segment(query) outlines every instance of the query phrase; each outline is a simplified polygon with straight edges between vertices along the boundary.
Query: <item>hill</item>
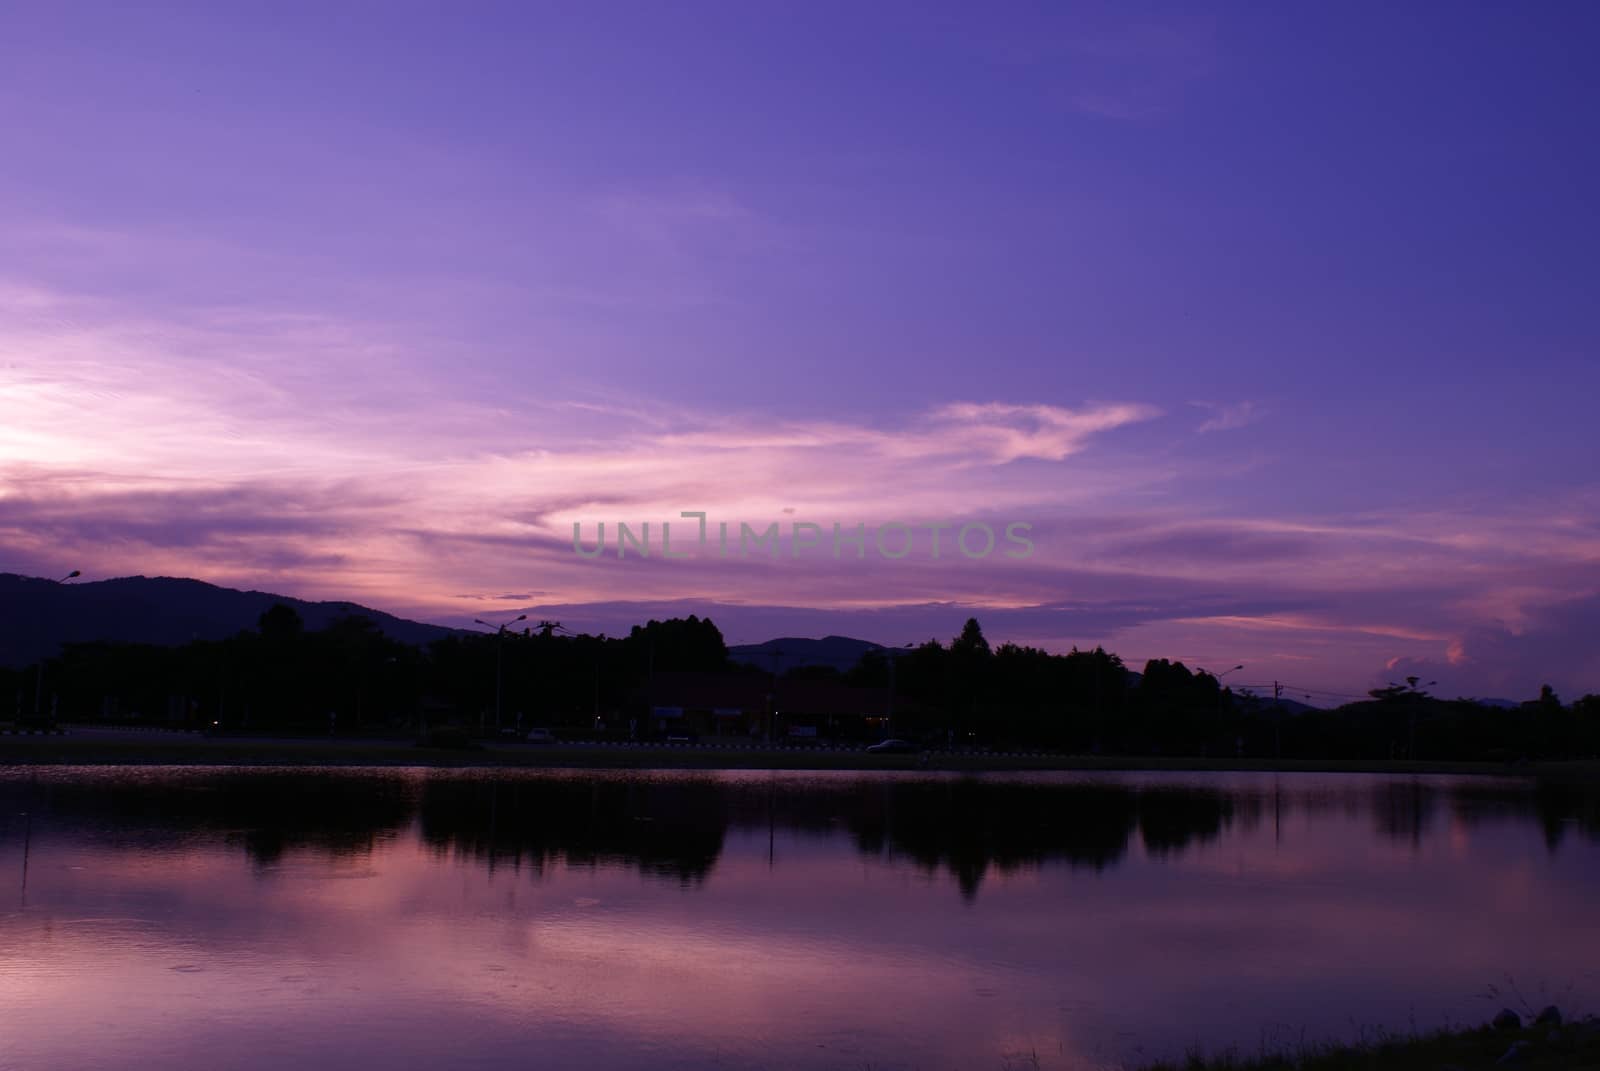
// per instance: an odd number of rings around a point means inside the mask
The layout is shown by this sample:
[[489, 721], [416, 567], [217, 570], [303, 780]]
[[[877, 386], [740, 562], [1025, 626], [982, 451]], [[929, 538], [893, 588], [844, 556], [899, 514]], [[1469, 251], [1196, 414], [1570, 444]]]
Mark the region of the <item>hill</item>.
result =
[[177, 645], [196, 639], [217, 640], [254, 627], [263, 611], [280, 602], [295, 608], [311, 631], [322, 628], [343, 615], [361, 615], [370, 618], [388, 637], [408, 643], [424, 644], [453, 633], [453, 629], [408, 620], [350, 602], [313, 602], [261, 591], [241, 591], [191, 579], [141, 576], [65, 584], [0, 572], [0, 665], [19, 666], [56, 652], [63, 642], [111, 641]]
[[820, 639], [796, 637], [778, 638], [761, 643], [729, 646], [729, 659], [780, 673], [803, 666], [830, 666], [843, 672], [854, 666], [866, 651], [883, 649], [881, 644], [849, 637], [830, 635]]

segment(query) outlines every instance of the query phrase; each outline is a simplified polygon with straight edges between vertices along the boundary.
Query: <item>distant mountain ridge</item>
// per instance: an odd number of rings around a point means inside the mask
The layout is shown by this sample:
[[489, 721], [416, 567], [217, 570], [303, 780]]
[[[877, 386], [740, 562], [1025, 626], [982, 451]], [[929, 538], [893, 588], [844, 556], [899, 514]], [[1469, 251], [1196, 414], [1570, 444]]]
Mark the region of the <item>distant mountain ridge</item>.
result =
[[843, 672], [853, 667], [865, 652], [885, 649], [881, 644], [844, 636], [830, 635], [820, 639], [797, 637], [783, 637], [756, 644], [733, 645], [728, 648], [730, 660], [782, 673], [795, 668], [809, 666], [828, 666]]
[[[63, 643], [103, 641], [177, 646], [196, 639], [219, 640], [256, 627], [260, 615], [279, 602], [296, 609], [308, 630], [319, 630], [347, 614], [367, 617], [392, 639], [421, 646], [464, 630], [415, 621], [347, 601], [311, 601], [257, 590], [243, 591], [188, 578], [138, 576], [61, 584], [45, 579], [0, 572], [0, 666], [21, 666], [57, 652]], [[729, 645], [729, 659], [780, 674], [799, 667], [828, 666], [843, 672], [855, 666], [865, 652], [886, 650], [883, 644], [847, 636], [829, 635], [819, 638], [786, 636], [753, 644]], [[1291, 714], [1320, 709], [1285, 697], [1280, 707]], [[1508, 708], [1520, 705], [1511, 700], [1490, 699], [1479, 702]], [[1143, 675], [1129, 669], [1127, 682], [1137, 688]], [[1270, 707], [1271, 699], [1257, 700]]]
[[0, 665], [21, 666], [57, 652], [63, 643], [103, 641], [179, 645], [195, 639], [220, 640], [256, 626], [259, 616], [278, 602], [294, 608], [311, 631], [323, 628], [341, 616], [358, 615], [370, 618], [384, 634], [403, 642], [422, 645], [459, 631], [444, 626], [421, 623], [346, 601], [315, 602], [262, 591], [241, 591], [187, 578], [140, 576], [59, 584], [49, 580], [0, 572]]

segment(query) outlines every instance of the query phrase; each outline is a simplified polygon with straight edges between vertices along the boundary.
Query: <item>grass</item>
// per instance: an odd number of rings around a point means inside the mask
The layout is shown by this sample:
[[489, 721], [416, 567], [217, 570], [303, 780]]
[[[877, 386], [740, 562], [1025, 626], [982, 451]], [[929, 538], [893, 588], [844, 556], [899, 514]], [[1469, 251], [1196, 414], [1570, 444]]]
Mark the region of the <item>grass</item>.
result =
[[1489, 1026], [1408, 1036], [1381, 1036], [1372, 1041], [1351, 1045], [1315, 1045], [1293, 1051], [1242, 1058], [1231, 1052], [1209, 1057], [1193, 1053], [1183, 1062], [1151, 1064], [1141, 1071], [1451, 1071], [1473, 1071], [1504, 1067], [1574, 1071], [1600, 1071], [1600, 1021], [1589, 1019], [1556, 1027], [1534, 1026], [1500, 1031]]
[[1600, 762], [1578, 762], [1522, 764], [1356, 760], [1226, 759], [982, 753], [930, 753], [923, 755], [871, 755], [861, 751], [707, 746], [540, 746], [492, 744], [477, 750], [447, 750], [418, 747], [409, 740], [269, 737], [213, 737], [163, 732], [117, 735], [68, 728], [65, 735], [0, 735], [0, 764], [359, 765], [675, 769], [1048, 771], [1267, 771], [1413, 773], [1554, 776], [1571, 780], [1600, 780]]

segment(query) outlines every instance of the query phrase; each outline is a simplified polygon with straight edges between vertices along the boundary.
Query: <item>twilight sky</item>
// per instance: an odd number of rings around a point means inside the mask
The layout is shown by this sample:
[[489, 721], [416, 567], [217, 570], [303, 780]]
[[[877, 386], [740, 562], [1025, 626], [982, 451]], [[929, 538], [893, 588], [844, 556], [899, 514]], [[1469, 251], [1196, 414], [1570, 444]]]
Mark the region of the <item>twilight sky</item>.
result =
[[[1600, 488], [1593, 414], [1600, 387], [1600, 150], [1595, 5], [1171, 5], [329, 5], [6, 3], [0, 10], [0, 571], [191, 576], [450, 622], [526, 611], [613, 633], [646, 615], [710, 612], [733, 642], [832, 631], [892, 643], [953, 635], [975, 613], [993, 641], [1109, 646], [1134, 664], [1159, 655], [1329, 692], [1354, 692], [1416, 671], [1446, 694], [1527, 696], [1546, 680], [1569, 698], [1600, 686]], [[819, 523], [825, 546], [796, 558], [580, 559], [571, 526], [672, 521], [687, 509], [733, 524]], [[899, 561], [828, 553], [832, 526], [894, 522], [1031, 523], [1031, 558], [933, 556], [923, 544]]]

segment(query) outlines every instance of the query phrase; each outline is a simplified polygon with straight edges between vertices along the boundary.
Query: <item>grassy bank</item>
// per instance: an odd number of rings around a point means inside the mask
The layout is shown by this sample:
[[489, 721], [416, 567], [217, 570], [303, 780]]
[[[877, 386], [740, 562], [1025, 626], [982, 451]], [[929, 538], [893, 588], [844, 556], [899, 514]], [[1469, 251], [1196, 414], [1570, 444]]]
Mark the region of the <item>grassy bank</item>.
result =
[[1364, 1044], [1315, 1046], [1298, 1051], [1250, 1058], [1227, 1055], [1211, 1058], [1193, 1056], [1182, 1062], [1151, 1065], [1141, 1071], [1451, 1071], [1484, 1071], [1491, 1068], [1554, 1069], [1577, 1071], [1600, 1069], [1600, 1021], [1590, 1019], [1558, 1026], [1536, 1025], [1512, 1029], [1497, 1029], [1491, 1026], [1405, 1037], [1380, 1038]]
[[1572, 780], [1600, 780], [1600, 762], [1526, 764], [1332, 760], [1210, 759], [1201, 758], [982, 753], [928, 753], [924, 755], [877, 755], [847, 750], [696, 746], [613, 746], [566, 744], [546, 747], [494, 743], [475, 750], [444, 750], [419, 747], [408, 740], [260, 737], [213, 737], [165, 732], [123, 733], [71, 728], [63, 735], [0, 735], [0, 764], [329, 765], [653, 769], [902, 770], [986, 771], [1218, 771], [1349, 772], [1538, 776]]

